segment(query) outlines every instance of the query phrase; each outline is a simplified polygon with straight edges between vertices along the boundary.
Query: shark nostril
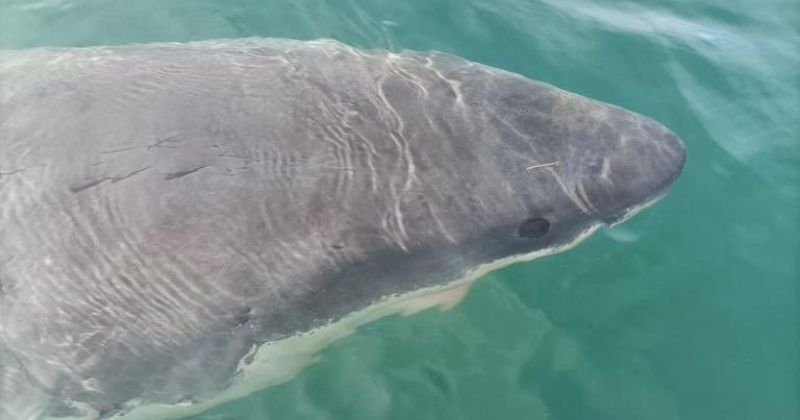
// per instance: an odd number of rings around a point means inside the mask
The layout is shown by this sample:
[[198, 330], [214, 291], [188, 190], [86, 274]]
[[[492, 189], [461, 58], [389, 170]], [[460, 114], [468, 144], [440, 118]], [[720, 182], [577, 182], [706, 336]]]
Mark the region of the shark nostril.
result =
[[518, 229], [518, 233], [520, 237], [525, 238], [538, 238], [544, 236], [549, 230], [551, 225], [549, 221], [543, 218], [532, 218], [523, 222]]

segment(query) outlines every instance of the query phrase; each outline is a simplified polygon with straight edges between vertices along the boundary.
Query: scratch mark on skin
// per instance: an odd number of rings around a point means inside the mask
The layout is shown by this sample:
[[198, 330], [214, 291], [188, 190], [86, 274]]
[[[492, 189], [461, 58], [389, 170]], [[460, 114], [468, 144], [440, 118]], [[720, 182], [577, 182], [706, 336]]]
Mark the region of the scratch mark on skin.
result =
[[106, 177], [91, 181], [84, 184], [69, 187], [70, 191], [74, 193], [80, 192], [96, 186], [101, 184], [104, 182], [109, 181], [112, 183], [116, 183], [129, 178], [133, 176], [141, 173], [151, 168], [151, 166], [147, 166], [136, 170], [124, 175], [112, 177]]
[[2, 179], [7, 176], [17, 174], [22, 172], [26, 169], [15, 169], [17, 170], [5, 171], [0, 171], [0, 179]]
[[178, 148], [164, 143], [176, 143], [180, 142], [177, 134], [160, 139], [157, 139], [152, 143], [147, 146], [147, 150], [151, 150], [153, 148], [171, 148], [173, 149]]
[[251, 159], [251, 156], [222, 153], [218, 153], [217, 156], [220, 157], [232, 158], [236, 159], [245, 160]]
[[609, 179], [610, 171], [610, 165], [609, 160], [608, 158], [604, 158], [602, 163], [601, 174], [601, 178], [609, 182], [611, 182], [610, 177]]
[[428, 57], [426, 57], [425, 67], [432, 71], [438, 77], [448, 85], [449, 85], [452, 90], [455, 97], [453, 105], [463, 110], [465, 108], [465, 104], [463, 98], [463, 94], [461, 88], [461, 82], [453, 79], [448, 78], [437, 69], [435, 68], [432, 60]]
[[16, 174], [21, 173], [29, 169], [36, 168], [40, 168], [46, 166], [42, 164], [36, 164], [38, 165], [34, 165], [18, 169], [14, 169], [9, 171], [0, 171], [0, 178], [7, 175], [12, 175]]
[[576, 193], [569, 188], [567, 186], [564, 182], [561, 177], [552, 167], [547, 167], [548, 171], [553, 175], [556, 181], [559, 185], [563, 192], [576, 206], [579, 210], [586, 214], [592, 214], [591, 210], [585, 206], [582, 200], [578, 197], [577, 197]]
[[122, 176], [114, 177], [111, 178], [111, 182], [114, 183], [121, 181], [143, 172], [151, 168], [151, 166], [147, 166], [140, 169], [134, 171]]
[[137, 148], [136, 146], [129, 146], [131, 147], [126, 147], [115, 149], [110, 149], [105, 151], [99, 152], [102, 154], [111, 154], [118, 153], [126, 151], [133, 150]]
[[426, 99], [429, 97], [429, 91], [425, 88], [424, 83], [420, 78], [402, 68], [402, 60], [392, 57], [392, 61], [398, 64], [392, 67], [392, 71], [399, 77], [405, 80], [415, 87], [420, 93], [422, 97]]
[[4, 346], [8, 352], [17, 363], [20, 369], [31, 384], [38, 385], [42, 384], [32, 376], [15, 349], [13, 349], [4, 335], [0, 335], [0, 340], [6, 345]]
[[104, 182], [109, 180], [109, 178], [104, 178], [96, 180], [80, 185], [76, 186], [72, 186], [69, 188], [71, 192], [76, 193], [86, 190], [90, 188], [98, 185]]
[[439, 229], [443, 234], [447, 240], [453, 243], [457, 243], [453, 236], [448, 232], [433, 206], [428, 202], [426, 202], [427, 207], [434, 221]]
[[578, 194], [577, 196], [582, 200], [586, 207], [590, 209], [593, 213], [599, 213], [598, 209], [594, 206], [589, 198], [587, 192], [586, 194], [585, 188], [582, 182], [578, 182], [576, 185], [576, 190]]
[[206, 164], [192, 169], [167, 174], [165, 177], [165, 180], [171, 180], [186, 176], [196, 172], [207, 167], [211, 166], [210, 164]]
[[[401, 248], [405, 250], [407, 249], [404, 242], [409, 240], [405, 226], [404, 217], [401, 207], [403, 198], [411, 189], [414, 183], [417, 179], [415, 172], [415, 163], [407, 140], [404, 136], [405, 124], [399, 113], [386, 95], [384, 84], [387, 80], [387, 75], [382, 75], [376, 83], [377, 87], [376, 96], [385, 107], [391, 121], [394, 125], [388, 134], [400, 154], [401, 163], [405, 166], [405, 179], [400, 193], [397, 192], [395, 186], [391, 183], [389, 190], [394, 203], [393, 214], [397, 230], [396, 234], [387, 230], [387, 231], [396, 241]], [[393, 73], [391, 61], [393, 60], [391, 54], [386, 64], [387, 70]]]
[[[1, 296], [4, 290], [4, 283], [2, 273], [2, 271], [0, 271], [0, 294]], [[12, 255], [5, 261], [1, 263], [0, 264], [0, 269], [1, 269], [14, 259], [14, 256]]]

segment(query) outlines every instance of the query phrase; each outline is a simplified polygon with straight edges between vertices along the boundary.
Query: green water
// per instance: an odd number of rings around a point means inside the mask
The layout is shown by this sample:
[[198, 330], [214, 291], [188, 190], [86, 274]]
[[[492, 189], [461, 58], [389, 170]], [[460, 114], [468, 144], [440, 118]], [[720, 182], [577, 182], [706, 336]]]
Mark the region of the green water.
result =
[[330, 37], [361, 47], [438, 49], [509, 70], [652, 116], [679, 133], [688, 145], [688, 163], [682, 177], [663, 201], [623, 226], [601, 232], [571, 252], [501, 270], [480, 281], [461, 305], [448, 312], [429, 311], [409, 318], [391, 317], [365, 327], [322, 353], [318, 362], [289, 382], [217, 408], [193, 420], [272, 419], [478, 419], [615, 420], [619, 419], [774, 420], [800, 419], [800, 1], [741, 1], [649, 0], [645, 1], [515, 0], [170, 1], [0, 0], [0, 47], [115, 44], [132, 42], [197, 40], [224, 37], [265, 36], [305, 39]]

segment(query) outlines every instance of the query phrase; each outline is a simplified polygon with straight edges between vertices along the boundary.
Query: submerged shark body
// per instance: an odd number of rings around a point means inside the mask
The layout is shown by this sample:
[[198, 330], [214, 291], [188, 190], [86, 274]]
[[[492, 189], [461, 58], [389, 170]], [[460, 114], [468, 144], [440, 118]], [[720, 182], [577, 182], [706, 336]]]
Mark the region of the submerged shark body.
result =
[[601, 225], [614, 223], [661, 196], [679, 173], [685, 157], [682, 143], [663, 126], [642, 116], [509, 73], [441, 53], [363, 51], [333, 41], [250, 40], [0, 52], [0, 417], [15, 419], [169, 418], [191, 414], [291, 377], [319, 349], [359, 325], [389, 313], [408, 312], [457, 301], [470, 281], [493, 268], [569, 248]]

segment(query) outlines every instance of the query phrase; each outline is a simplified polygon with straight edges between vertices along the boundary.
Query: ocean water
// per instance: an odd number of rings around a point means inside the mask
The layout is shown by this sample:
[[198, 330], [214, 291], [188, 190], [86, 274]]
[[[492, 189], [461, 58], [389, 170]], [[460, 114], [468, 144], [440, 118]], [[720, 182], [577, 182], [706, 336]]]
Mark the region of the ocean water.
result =
[[91, 45], [258, 36], [310, 39], [327, 37], [365, 48], [439, 50], [512, 71], [655, 117], [685, 140], [689, 158], [683, 175], [664, 200], [622, 226], [600, 232], [573, 251], [498, 271], [479, 281], [462, 304], [446, 312], [432, 310], [410, 317], [389, 317], [367, 326], [319, 354], [319, 361], [290, 381], [191, 418], [195, 420], [392, 419], [673, 420], [787, 420], [800, 418], [800, 4], [797, 0], [744, 1], [648, 0], [285, 0], [137, 0], [0, 0], [0, 48]]

